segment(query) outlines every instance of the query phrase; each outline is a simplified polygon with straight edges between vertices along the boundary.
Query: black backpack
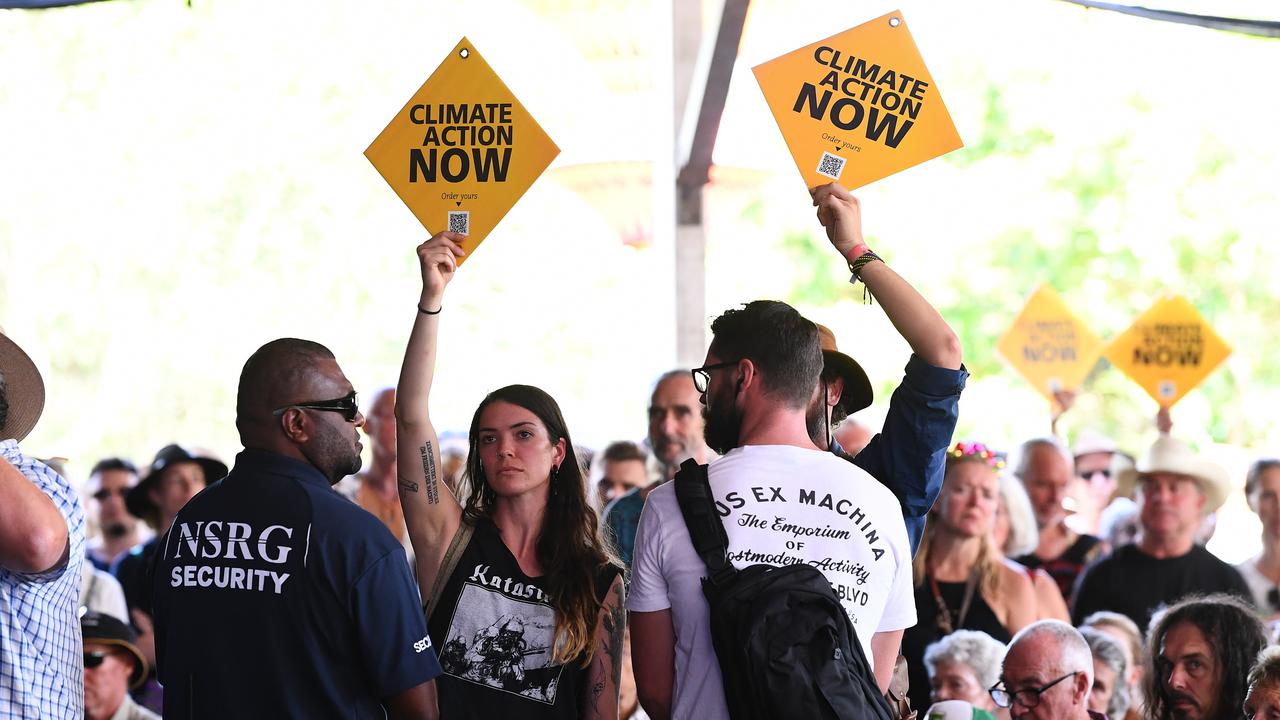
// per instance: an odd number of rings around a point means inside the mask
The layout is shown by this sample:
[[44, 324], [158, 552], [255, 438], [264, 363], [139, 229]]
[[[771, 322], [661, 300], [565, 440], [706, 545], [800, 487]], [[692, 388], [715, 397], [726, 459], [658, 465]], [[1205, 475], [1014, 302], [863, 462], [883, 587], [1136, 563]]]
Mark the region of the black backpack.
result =
[[798, 564], [778, 567], [759, 563], [738, 571], [727, 558], [727, 537], [713, 501], [705, 466], [686, 459], [674, 480], [676, 496], [695, 550], [709, 570], [701, 585], [710, 607], [710, 631], [721, 670], [728, 709], [732, 720], [774, 719], [893, 720], [888, 706], [880, 691], [849, 618], [826, 577], [813, 566]]

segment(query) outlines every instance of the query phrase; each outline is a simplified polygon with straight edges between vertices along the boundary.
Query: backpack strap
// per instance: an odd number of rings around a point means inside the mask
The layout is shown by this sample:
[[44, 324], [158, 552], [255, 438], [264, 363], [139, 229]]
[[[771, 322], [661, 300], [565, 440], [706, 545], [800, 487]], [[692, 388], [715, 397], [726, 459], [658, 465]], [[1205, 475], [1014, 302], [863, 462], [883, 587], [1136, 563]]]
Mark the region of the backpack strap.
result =
[[728, 547], [727, 536], [716, 508], [709, 484], [707, 466], [689, 458], [683, 462], [673, 481], [677, 500], [696, 552], [707, 567], [709, 581], [718, 586], [738, 572], [727, 559]]

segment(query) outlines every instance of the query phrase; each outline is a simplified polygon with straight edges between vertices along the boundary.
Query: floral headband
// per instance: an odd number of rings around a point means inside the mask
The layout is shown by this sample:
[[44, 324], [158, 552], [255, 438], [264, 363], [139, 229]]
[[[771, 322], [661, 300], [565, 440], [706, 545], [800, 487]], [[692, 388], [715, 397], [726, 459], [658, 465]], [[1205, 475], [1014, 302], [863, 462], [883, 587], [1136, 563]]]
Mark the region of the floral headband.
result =
[[995, 469], [1000, 470], [1006, 466], [1006, 454], [992, 450], [983, 443], [973, 442], [957, 442], [948, 452], [948, 462], [968, 457], [976, 457]]

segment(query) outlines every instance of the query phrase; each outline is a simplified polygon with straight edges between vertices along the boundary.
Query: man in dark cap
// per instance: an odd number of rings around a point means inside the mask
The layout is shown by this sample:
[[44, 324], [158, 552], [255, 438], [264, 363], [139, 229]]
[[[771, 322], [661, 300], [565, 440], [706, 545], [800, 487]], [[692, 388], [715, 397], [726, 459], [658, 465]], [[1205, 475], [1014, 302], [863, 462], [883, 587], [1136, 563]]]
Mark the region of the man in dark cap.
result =
[[171, 443], [158, 451], [145, 476], [125, 495], [125, 505], [130, 514], [145, 521], [156, 533], [155, 537], [131, 549], [117, 564], [115, 573], [125, 591], [126, 599], [130, 611], [138, 609], [150, 614], [150, 588], [146, 576], [146, 570], [156, 549], [160, 536], [167, 531], [178, 511], [209, 483], [226, 475], [228, 467], [219, 460]]
[[153, 580], [159, 677], [165, 688], [165, 717], [434, 718], [437, 714], [431, 681], [441, 672], [428, 637], [420, 599], [403, 549], [383, 523], [331, 489], [332, 485], [361, 468], [359, 430], [365, 424], [354, 390], [328, 349], [314, 342], [289, 338], [268, 342], [248, 359], [241, 374], [237, 402], [237, 425], [244, 448], [227, 477], [209, 486], [178, 512], [157, 553]]
[[85, 720], [159, 720], [160, 716], [136, 704], [127, 691], [142, 684], [148, 674], [148, 664], [136, 644], [136, 635], [131, 627], [122, 621], [109, 615], [90, 611], [81, 616], [81, 626], [84, 645]]
[[[148, 574], [162, 534], [168, 530], [177, 512], [209, 483], [226, 475], [227, 465], [199, 450], [189, 450], [177, 444], [170, 444], [158, 451], [146, 474], [125, 496], [125, 504], [129, 513], [145, 521], [157, 533], [151, 539], [131, 549], [117, 562], [114, 572], [123, 589], [130, 620], [138, 634], [137, 644], [154, 671], [155, 649], [152, 625], [151, 583]], [[152, 671], [141, 688], [136, 689], [135, 696], [142, 705], [157, 712], [163, 708], [163, 692]]]
[[79, 595], [85, 538], [85, 518], [74, 487], [48, 465], [23, 453], [18, 444], [34, 428], [43, 408], [45, 393], [40, 373], [26, 353], [0, 330], [0, 717], [77, 717], [83, 703], [81, 644], [75, 613]]

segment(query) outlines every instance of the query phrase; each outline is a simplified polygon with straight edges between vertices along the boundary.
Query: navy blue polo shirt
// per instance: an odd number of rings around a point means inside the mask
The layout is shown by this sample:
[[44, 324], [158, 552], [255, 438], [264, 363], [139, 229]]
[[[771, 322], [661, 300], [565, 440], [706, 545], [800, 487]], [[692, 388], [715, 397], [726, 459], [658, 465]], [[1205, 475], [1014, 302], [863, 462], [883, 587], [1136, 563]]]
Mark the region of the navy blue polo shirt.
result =
[[441, 672], [427, 633], [419, 595], [402, 548], [382, 522], [333, 490], [325, 476], [308, 464], [261, 450], [244, 450], [227, 477], [207, 487], [181, 510], [157, 551], [152, 580], [159, 680], [164, 686], [164, 716], [178, 718], [209, 717], [384, 718], [381, 701], [436, 677]]

